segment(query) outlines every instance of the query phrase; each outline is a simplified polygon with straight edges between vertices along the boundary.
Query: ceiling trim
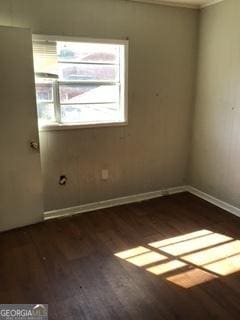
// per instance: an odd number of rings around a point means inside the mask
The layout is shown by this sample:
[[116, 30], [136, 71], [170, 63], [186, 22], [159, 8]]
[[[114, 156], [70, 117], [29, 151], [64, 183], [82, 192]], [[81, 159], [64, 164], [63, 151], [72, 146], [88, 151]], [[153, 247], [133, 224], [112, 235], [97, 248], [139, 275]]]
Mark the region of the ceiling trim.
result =
[[225, 1], [223, 0], [215, 0], [211, 1], [211, 2], [204, 5], [200, 6], [200, 9], [202, 9], [216, 4]]
[[214, 0], [207, 4], [203, 5], [199, 5], [183, 4], [179, 3], [172, 1], [174, 2], [170, 2], [163, 0], [126, 0], [129, 1], [144, 3], [148, 3], [151, 4], [168, 6], [173, 7], [179, 7], [193, 9], [200, 10], [198, 9], [203, 9], [210, 6], [214, 5], [220, 2], [225, 1], [223, 0]]
[[174, 2], [170, 2], [162, 0], [127, 0], [129, 1], [145, 3], [148, 3], [157, 5], [161, 5], [173, 7], [180, 7], [192, 9], [198, 9], [200, 8], [199, 5], [183, 4]]

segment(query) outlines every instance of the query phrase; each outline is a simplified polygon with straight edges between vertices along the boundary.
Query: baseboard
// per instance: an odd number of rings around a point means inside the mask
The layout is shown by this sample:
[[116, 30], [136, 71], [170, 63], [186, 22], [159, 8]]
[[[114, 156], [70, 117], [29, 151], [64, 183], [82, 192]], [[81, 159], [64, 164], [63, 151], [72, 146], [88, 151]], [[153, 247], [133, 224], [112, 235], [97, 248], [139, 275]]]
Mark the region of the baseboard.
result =
[[204, 192], [198, 189], [191, 186], [187, 186], [185, 190], [196, 196], [207, 201], [208, 202], [215, 205], [216, 206], [238, 217], [240, 217], [240, 208], [238, 208], [223, 201]]
[[63, 209], [49, 211], [44, 213], [44, 220], [75, 215], [76, 214], [89, 212], [111, 207], [127, 204], [139, 202], [156, 198], [164, 196], [183, 192], [187, 190], [187, 186], [177, 186], [179, 187], [167, 188], [169, 189], [160, 190], [144, 193], [117, 198], [114, 199], [97, 202], [82, 205]]
[[198, 189], [191, 186], [179, 186], [177, 187], [160, 190], [144, 193], [122, 197], [108, 200], [91, 203], [73, 207], [55, 210], [49, 211], [44, 213], [44, 220], [70, 216], [82, 213], [85, 213], [111, 207], [122, 205], [126, 204], [135, 203], [160, 197], [167, 195], [170, 195], [183, 192], [188, 192], [216, 206], [240, 218], [240, 209], [206, 193]]

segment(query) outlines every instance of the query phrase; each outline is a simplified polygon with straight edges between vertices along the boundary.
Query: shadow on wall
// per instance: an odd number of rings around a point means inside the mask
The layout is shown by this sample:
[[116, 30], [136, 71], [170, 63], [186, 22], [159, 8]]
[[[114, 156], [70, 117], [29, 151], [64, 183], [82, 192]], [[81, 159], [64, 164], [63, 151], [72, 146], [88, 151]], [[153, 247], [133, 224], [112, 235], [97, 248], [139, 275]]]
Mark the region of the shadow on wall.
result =
[[155, 242], [149, 243], [144, 246], [140, 246], [121, 252], [115, 253], [115, 256], [122, 259], [155, 275], [164, 277], [164, 279], [184, 288], [188, 288], [240, 271], [240, 241], [219, 233], [215, 233], [209, 230], [200, 230], [195, 232]]

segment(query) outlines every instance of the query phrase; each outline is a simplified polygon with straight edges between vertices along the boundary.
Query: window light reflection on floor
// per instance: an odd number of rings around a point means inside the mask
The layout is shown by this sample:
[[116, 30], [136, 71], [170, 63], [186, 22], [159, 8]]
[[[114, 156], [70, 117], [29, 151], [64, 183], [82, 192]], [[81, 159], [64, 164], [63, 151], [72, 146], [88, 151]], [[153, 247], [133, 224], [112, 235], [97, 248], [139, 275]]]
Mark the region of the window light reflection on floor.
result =
[[127, 261], [132, 263], [133, 264], [137, 266], [143, 266], [156, 262], [164, 260], [166, 260], [166, 256], [160, 254], [156, 252], [151, 251], [131, 258], [126, 259]]
[[170, 245], [171, 246], [161, 247], [162, 251], [166, 252], [175, 256], [177, 256], [190, 252], [200, 249], [204, 248], [221, 243], [232, 240], [232, 238], [220, 234], [212, 233], [213, 234], [208, 234], [202, 237], [192, 239], [178, 243]]
[[240, 271], [240, 254], [233, 256], [225, 258], [225, 259], [212, 263], [204, 266], [204, 268], [208, 270], [218, 274], [224, 276]]
[[180, 286], [184, 288], [190, 288], [197, 285], [213, 280], [217, 278], [218, 277], [210, 273], [197, 268], [194, 268], [194, 269], [168, 277], [166, 279], [171, 282]]
[[150, 243], [149, 244], [151, 247], [158, 248], [164, 247], [169, 245], [174, 244], [185, 241], [186, 240], [197, 238], [204, 236], [208, 234], [212, 234], [212, 231], [204, 229], [205, 230], [202, 230], [186, 234], [179, 236], [174, 237], [158, 241]]
[[156, 252], [152, 251], [151, 250], [141, 246], [115, 254], [118, 257], [124, 259], [129, 262], [139, 267], [151, 264], [160, 261], [165, 260], [168, 258], [166, 256]]
[[116, 254], [115, 255], [120, 258], [125, 259], [133, 257], [147, 252], [150, 252], [150, 249], [148, 249], [142, 246], [138, 246], [138, 247], [123, 251]]
[[240, 271], [240, 241], [219, 233], [215, 233], [205, 229], [194, 232], [150, 243], [145, 246], [140, 246], [116, 253], [115, 256], [122, 259], [155, 275], [160, 276], [173, 283], [184, 288], [189, 288], [215, 279], [221, 276], [225, 276]]
[[184, 256], [182, 256], [182, 259], [193, 264], [200, 265], [202, 266], [213, 262], [219, 260], [221, 260], [230, 256], [236, 255], [236, 254], [240, 253], [240, 243], [239, 239], [234, 241], [228, 242], [229, 243], [219, 245], [215, 247], [208, 249], [202, 250], [198, 252]]
[[146, 270], [156, 275], [159, 275], [167, 273], [171, 271], [176, 270], [183, 267], [187, 266], [187, 264], [181, 261], [177, 260], [173, 260], [165, 263], [159, 264], [152, 267], [147, 268]]

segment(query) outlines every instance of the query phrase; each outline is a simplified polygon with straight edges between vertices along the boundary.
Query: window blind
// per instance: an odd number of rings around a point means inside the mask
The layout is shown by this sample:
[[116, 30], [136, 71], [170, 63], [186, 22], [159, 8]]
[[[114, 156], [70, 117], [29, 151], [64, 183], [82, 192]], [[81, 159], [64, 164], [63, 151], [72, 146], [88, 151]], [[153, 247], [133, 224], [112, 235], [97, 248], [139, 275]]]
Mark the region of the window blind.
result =
[[33, 42], [33, 46], [34, 66], [35, 74], [38, 75], [49, 77], [57, 78], [58, 71], [57, 56], [57, 44], [56, 42], [44, 41], [35, 41]]

